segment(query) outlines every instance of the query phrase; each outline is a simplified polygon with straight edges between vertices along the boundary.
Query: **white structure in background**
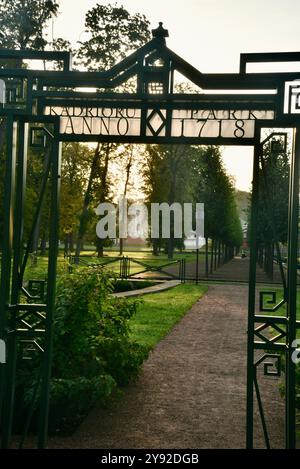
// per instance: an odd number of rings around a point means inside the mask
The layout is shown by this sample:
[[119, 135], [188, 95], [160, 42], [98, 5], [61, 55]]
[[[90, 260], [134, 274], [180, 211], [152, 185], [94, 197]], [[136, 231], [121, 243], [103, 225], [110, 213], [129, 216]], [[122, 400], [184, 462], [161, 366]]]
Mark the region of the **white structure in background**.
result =
[[242, 247], [245, 249], [249, 248], [248, 247], [247, 239], [248, 231], [248, 222], [240, 218], [241, 226], [242, 226], [243, 238], [243, 243]]
[[0, 340], [0, 362], [1, 364], [5, 364], [6, 362], [6, 345], [4, 341], [2, 340]]
[[184, 241], [185, 249], [190, 250], [194, 250], [198, 248], [200, 249], [201, 247], [205, 245], [205, 238], [203, 237], [198, 237], [198, 244], [197, 241], [196, 233], [195, 231], [191, 231], [189, 235]]
[[6, 99], [4, 98], [6, 98], [5, 93], [6, 95], [6, 89], [4, 80], [0, 80], [0, 104], [5, 104]]

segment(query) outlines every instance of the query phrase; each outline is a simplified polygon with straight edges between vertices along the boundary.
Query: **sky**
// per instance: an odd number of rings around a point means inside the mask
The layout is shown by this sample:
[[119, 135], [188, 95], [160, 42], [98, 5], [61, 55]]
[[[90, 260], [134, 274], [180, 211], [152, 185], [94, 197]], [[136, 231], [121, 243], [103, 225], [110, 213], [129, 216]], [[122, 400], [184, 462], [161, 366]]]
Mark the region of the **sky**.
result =
[[[300, 50], [299, 22], [300, 18], [300, 0], [140, 0], [123, 0], [117, 3], [122, 5], [133, 14], [137, 12], [145, 14], [154, 29], [158, 26], [158, 22], [162, 21], [170, 36], [167, 40], [168, 47], [201, 71], [207, 73], [236, 73], [239, 69], [239, 53], [254, 52], [287, 52]], [[54, 37], [63, 37], [69, 40], [74, 44], [79, 40], [83, 40], [85, 36], [84, 20], [85, 12], [98, 3], [107, 4], [115, 1], [77, 0], [60, 0], [60, 16], [54, 21], [50, 32], [50, 36], [53, 30]], [[251, 181], [252, 167], [252, 148], [244, 147], [224, 147], [223, 152], [225, 166], [230, 174], [234, 176], [237, 188], [241, 190], [249, 190]]]

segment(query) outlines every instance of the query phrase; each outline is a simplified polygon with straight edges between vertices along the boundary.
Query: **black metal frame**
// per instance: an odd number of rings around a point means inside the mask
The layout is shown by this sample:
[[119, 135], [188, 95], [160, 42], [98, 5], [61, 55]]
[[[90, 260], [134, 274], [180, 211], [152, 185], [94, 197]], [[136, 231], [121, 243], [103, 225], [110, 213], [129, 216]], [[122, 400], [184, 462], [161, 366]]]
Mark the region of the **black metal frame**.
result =
[[[157, 33], [151, 41], [108, 71], [87, 73], [71, 71], [71, 56], [67, 53], [55, 53], [27, 51], [0, 51], [0, 58], [53, 60], [63, 62], [63, 71], [44, 71], [25, 69], [0, 69], [0, 77], [6, 84], [10, 101], [0, 108], [0, 115], [6, 118], [7, 135], [6, 139], [7, 153], [5, 188], [5, 222], [0, 290], [0, 338], [7, 343], [7, 364], [0, 365], [1, 381], [1, 398], [0, 403], [2, 435], [2, 447], [9, 447], [14, 406], [14, 393], [16, 370], [16, 349], [17, 341], [30, 339], [44, 354], [40, 382], [41, 390], [38, 447], [46, 446], [52, 347], [52, 325], [55, 297], [56, 264], [58, 245], [59, 184], [60, 164], [60, 141], [106, 141], [134, 143], [176, 143], [228, 145], [254, 145], [254, 155], [248, 324], [247, 448], [253, 447], [253, 424], [254, 390], [256, 391], [267, 446], [270, 446], [259, 390], [256, 371], [259, 365], [264, 362], [266, 374], [271, 370], [264, 360], [277, 357], [269, 353], [256, 360], [254, 350], [284, 351], [287, 357], [286, 398], [287, 431], [286, 444], [289, 449], [295, 447], [295, 366], [291, 360], [296, 330], [300, 323], [296, 321], [298, 215], [298, 187], [300, 152], [300, 123], [297, 105], [295, 112], [285, 113], [283, 107], [286, 81], [300, 80], [300, 73], [247, 73], [247, 64], [253, 62], [289, 62], [300, 59], [300, 53], [241, 54], [240, 72], [236, 74], [202, 74], [166, 47], [165, 34]], [[256, 262], [257, 258], [256, 229], [259, 159], [262, 148], [260, 133], [262, 127], [295, 127], [295, 145], [291, 166], [288, 274], [286, 286], [287, 318], [256, 315]], [[26, 180], [26, 142], [29, 124], [39, 128], [41, 124], [52, 141], [51, 157], [45, 171], [42, 193], [51, 173], [51, 225], [47, 290], [45, 302], [41, 304], [33, 303], [35, 295], [27, 295], [28, 303], [20, 303], [20, 295], [25, 292], [23, 282], [24, 267], [28, 258], [30, 239], [27, 245], [27, 251], [23, 257], [23, 236], [22, 232], [24, 195]], [[117, 134], [65, 134], [60, 131], [60, 116], [44, 116], [47, 106], [89, 107], [112, 109], [140, 110], [140, 130], [138, 135]], [[232, 137], [199, 135], [195, 137], [172, 134], [172, 122], [173, 112], [180, 109], [192, 111], [249, 111], [260, 110], [273, 112], [274, 118], [268, 121], [254, 119], [254, 135], [246, 138], [237, 131]], [[176, 70], [197, 86], [205, 90], [224, 90], [223, 94], [176, 94], [173, 78]], [[285, 340], [284, 344], [273, 340], [264, 340], [261, 329], [255, 329], [255, 323], [274, 326]], [[136, 91], [132, 93], [118, 93], [111, 90], [136, 77]], [[31, 144], [44, 145], [44, 136], [35, 138], [31, 132]], [[151, 121], [155, 113], [161, 120], [161, 125], [154, 130]], [[150, 83], [156, 83], [161, 94], [151, 94]], [[82, 87], [94, 87], [98, 90], [84, 93], [75, 89]], [[25, 437], [32, 410], [32, 406], [23, 432]], [[244, 120], [232, 118], [239, 129]], [[163, 59], [163, 66], [154, 65], [157, 58]], [[37, 209], [35, 222], [41, 207], [42, 194]], [[239, 94], [229, 94], [233, 90], [240, 90]], [[268, 94], [264, 90], [272, 90], [274, 94]], [[287, 331], [282, 330], [281, 325], [286, 325]], [[261, 342], [256, 341], [255, 336], [260, 338]]]

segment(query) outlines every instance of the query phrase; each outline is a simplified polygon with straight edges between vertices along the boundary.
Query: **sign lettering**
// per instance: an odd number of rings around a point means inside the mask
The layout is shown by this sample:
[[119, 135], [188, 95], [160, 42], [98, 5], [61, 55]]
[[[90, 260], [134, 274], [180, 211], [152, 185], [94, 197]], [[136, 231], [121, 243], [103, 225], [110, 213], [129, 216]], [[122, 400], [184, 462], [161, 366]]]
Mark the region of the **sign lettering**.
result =
[[147, 109], [145, 131], [142, 130], [142, 110], [129, 108], [54, 106], [45, 106], [45, 115], [60, 116], [60, 133], [64, 135], [107, 136], [165, 137], [169, 128], [169, 137], [180, 138], [185, 137], [199, 139], [200, 137], [224, 139], [228, 138], [233, 139], [254, 138], [255, 120], [275, 120], [275, 112], [271, 110], [199, 109], [187, 109], [173, 110], [167, 115], [166, 109]]

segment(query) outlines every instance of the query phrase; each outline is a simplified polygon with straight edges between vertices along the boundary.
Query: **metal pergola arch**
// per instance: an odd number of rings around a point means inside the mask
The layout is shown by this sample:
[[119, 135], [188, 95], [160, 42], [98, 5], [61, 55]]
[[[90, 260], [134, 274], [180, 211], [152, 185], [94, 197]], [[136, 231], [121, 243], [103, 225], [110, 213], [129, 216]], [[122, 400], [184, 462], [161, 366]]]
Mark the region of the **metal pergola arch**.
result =
[[[55, 303], [55, 284], [58, 241], [59, 181], [60, 175], [61, 141], [92, 141], [138, 143], [177, 143], [227, 145], [250, 145], [254, 147], [254, 154], [248, 325], [247, 398], [247, 448], [253, 448], [253, 422], [254, 390], [257, 397], [266, 445], [271, 446], [259, 391], [256, 370], [262, 363], [266, 374], [273, 374], [280, 353], [285, 353], [287, 366], [286, 381], [286, 448], [294, 448], [296, 443], [295, 366], [291, 359], [296, 331], [300, 326], [296, 318], [298, 224], [299, 163], [300, 153], [299, 86], [300, 72], [268, 73], [247, 73], [247, 64], [255, 62], [289, 62], [300, 61], [300, 52], [256, 54], [241, 54], [239, 74], [203, 74], [166, 47], [167, 32], [161, 26], [153, 32], [152, 40], [109, 70], [102, 72], [80, 72], [71, 70], [71, 58], [70, 53], [0, 50], [0, 60], [37, 60], [61, 62], [62, 71], [52, 71], [11, 68], [0, 68], [0, 79], [6, 90], [7, 101], [0, 107], [0, 116], [6, 120], [6, 158], [4, 228], [0, 291], [0, 337], [7, 345], [7, 362], [0, 365], [1, 381], [1, 413], [2, 447], [10, 446], [14, 405], [14, 393], [16, 373], [16, 349], [19, 341], [27, 342], [42, 353], [44, 358], [40, 378], [41, 393], [38, 447], [45, 447], [47, 438], [52, 342], [52, 320]], [[289, 242], [288, 271], [284, 301], [287, 305], [287, 317], [261, 315], [256, 313], [256, 270], [257, 250], [255, 221], [257, 216], [258, 174], [264, 142], [260, 140], [262, 128], [294, 128], [294, 149], [291, 163], [289, 215]], [[43, 296], [41, 285], [35, 284], [30, 292], [23, 285], [24, 267], [28, 258], [32, 239], [27, 240], [27, 247], [23, 253], [23, 219], [26, 178], [26, 165], [28, 137], [32, 146], [44, 147], [46, 134], [49, 147], [49, 155], [34, 219], [37, 220], [46, 186], [51, 179], [51, 225], [47, 290]], [[200, 89], [198, 93], [176, 93], [175, 72], [179, 73]], [[260, 331], [270, 326], [281, 331], [280, 340], [269, 340]], [[117, 88], [125, 84], [131, 80], [128, 91], [123, 93]], [[276, 294], [271, 291], [271, 302], [276, 303]], [[261, 298], [261, 311], [268, 311]], [[258, 360], [255, 355], [256, 350], [263, 351]], [[27, 297], [27, 302], [21, 302], [21, 293]], [[24, 437], [28, 428], [29, 420], [25, 423]], [[81, 91], [85, 87], [94, 88], [89, 91]]]

